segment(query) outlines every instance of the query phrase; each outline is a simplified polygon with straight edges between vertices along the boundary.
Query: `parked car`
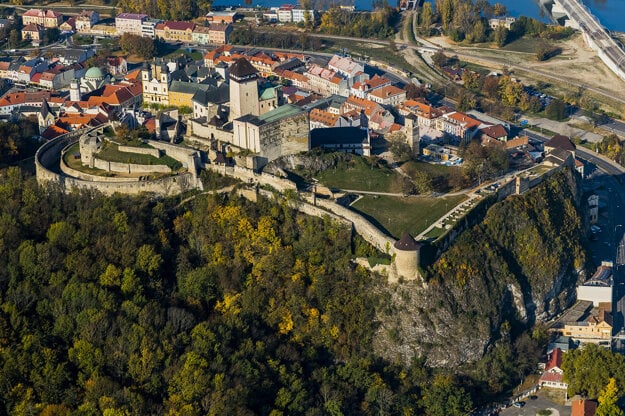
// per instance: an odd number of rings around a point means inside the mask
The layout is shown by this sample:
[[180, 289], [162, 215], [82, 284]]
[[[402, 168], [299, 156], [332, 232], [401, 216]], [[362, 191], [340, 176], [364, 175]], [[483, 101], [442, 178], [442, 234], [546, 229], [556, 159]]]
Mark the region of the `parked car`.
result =
[[525, 402], [523, 401], [520, 401], [513, 403], [513, 406], [517, 408], [521, 408], [525, 406]]

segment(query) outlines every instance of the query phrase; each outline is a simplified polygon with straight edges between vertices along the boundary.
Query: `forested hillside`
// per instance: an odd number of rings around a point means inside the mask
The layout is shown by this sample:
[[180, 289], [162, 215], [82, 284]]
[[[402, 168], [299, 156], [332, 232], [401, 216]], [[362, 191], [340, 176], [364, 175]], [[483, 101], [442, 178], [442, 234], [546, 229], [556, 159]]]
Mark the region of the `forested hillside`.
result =
[[[57, 189], [44, 189], [12, 167], [0, 172], [0, 415], [294, 415], [389, 414], [464, 415], [486, 392], [497, 392], [522, 375], [521, 359], [531, 361], [540, 345], [540, 336], [521, 336], [507, 285], [519, 286], [520, 273], [534, 273], [526, 282], [535, 290], [529, 295], [521, 284], [525, 306], [547, 298], [548, 279], [558, 278], [570, 266], [577, 244], [573, 234], [580, 226], [563, 181], [553, 181], [524, 197], [514, 198], [492, 209], [485, 223], [463, 236], [432, 268], [427, 289], [415, 290], [413, 284], [399, 286], [409, 294], [396, 300], [383, 279], [354, 266], [350, 259], [364, 248], [349, 230], [336, 223], [302, 215], [283, 205], [264, 199], [252, 204], [233, 195], [201, 196], [180, 208], [175, 201], [120, 196], [109, 198], [93, 193], [64, 194]], [[409, 338], [405, 327], [388, 328], [388, 316], [402, 318], [412, 306], [424, 307], [414, 327], [423, 329], [418, 338]], [[442, 350], [457, 364], [482, 359], [470, 368], [429, 369], [424, 363], [439, 364]], [[503, 213], [509, 217], [527, 213], [527, 221], [497, 222]], [[410, 360], [396, 353], [400, 347], [415, 352]], [[551, 270], [546, 274], [531, 246]], [[507, 369], [497, 365], [502, 358], [509, 359]], [[512, 267], [511, 257], [518, 258], [518, 270]], [[487, 348], [497, 340], [500, 349]]]
[[[580, 242], [582, 231], [582, 217], [575, 204], [579, 196], [576, 177], [570, 170], [556, 174], [524, 195], [512, 196], [490, 208], [483, 222], [464, 232], [456, 241], [429, 269], [426, 288], [400, 287], [390, 288], [386, 295], [394, 307], [379, 312], [382, 323], [376, 342], [377, 350], [386, 358], [421, 356], [432, 366], [459, 367], [467, 363], [478, 362], [472, 366], [463, 368], [491, 394], [511, 385], [526, 371], [535, 368], [531, 360], [538, 358], [544, 334], [539, 331], [521, 335], [523, 329], [559, 313], [573, 298], [578, 275], [574, 270], [584, 265], [585, 255]], [[479, 361], [484, 353], [488, 353], [484, 359]]]
[[[33, 178], [24, 179], [15, 168], [0, 173], [0, 415], [137, 415], [156, 414], [187, 415], [302, 414], [311, 415], [423, 413], [423, 409], [443, 406], [450, 394], [460, 398], [453, 404], [460, 411], [470, 407], [470, 397], [450, 379], [441, 379], [429, 387], [430, 375], [419, 366], [401, 368], [379, 358], [370, 351], [377, 300], [371, 289], [382, 281], [351, 265], [350, 230], [333, 223], [295, 213], [290, 208], [261, 199], [256, 205], [234, 197], [201, 197], [183, 209], [171, 210], [168, 201], [155, 202], [147, 198], [107, 197], [88, 193], [65, 195], [58, 190], [38, 188]], [[422, 389], [440, 392], [423, 401]]]

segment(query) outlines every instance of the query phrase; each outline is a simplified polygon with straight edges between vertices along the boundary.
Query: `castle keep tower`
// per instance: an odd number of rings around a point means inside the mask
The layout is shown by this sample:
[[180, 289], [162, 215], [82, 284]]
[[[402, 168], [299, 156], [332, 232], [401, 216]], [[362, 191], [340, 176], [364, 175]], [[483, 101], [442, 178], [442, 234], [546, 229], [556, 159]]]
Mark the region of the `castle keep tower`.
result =
[[257, 71], [245, 58], [239, 58], [229, 69], [230, 109], [230, 115], [232, 120], [239, 118], [243, 115], [250, 114], [260, 116], [259, 109], [258, 82], [259, 75]]
[[395, 254], [394, 265], [398, 277], [400, 276], [407, 280], [415, 280], [420, 277], [418, 272], [420, 244], [415, 241], [406, 231], [400, 239], [394, 243], [394, 250]]

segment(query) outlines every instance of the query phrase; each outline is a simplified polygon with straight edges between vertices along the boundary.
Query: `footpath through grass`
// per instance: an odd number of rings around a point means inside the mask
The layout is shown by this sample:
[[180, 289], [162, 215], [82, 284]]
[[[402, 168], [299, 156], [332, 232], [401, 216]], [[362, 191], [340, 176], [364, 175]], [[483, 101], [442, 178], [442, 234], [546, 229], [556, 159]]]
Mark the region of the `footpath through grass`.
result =
[[376, 225], [384, 229], [395, 238], [400, 238], [402, 233], [408, 231], [411, 235], [416, 236], [454, 207], [466, 199], [466, 195], [461, 195], [438, 198], [426, 197], [397, 197], [366, 195], [351, 206], [352, 208]]

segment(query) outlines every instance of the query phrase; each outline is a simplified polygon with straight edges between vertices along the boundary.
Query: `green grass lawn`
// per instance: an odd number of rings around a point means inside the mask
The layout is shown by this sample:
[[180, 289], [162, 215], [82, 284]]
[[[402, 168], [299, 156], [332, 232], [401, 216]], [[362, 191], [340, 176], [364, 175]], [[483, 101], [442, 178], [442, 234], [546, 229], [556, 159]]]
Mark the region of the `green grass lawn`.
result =
[[378, 192], [384, 192], [397, 193], [401, 192], [401, 183], [398, 179], [398, 174], [390, 169], [382, 166], [375, 166], [369, 165], [367, 160], [363, 158], [356, 158], [346, 163], [340, 164], [337, 168], [324, 171], [319, 173], [314, 177], [321, 183], [331, 188]]
[[429, 174], [433, 176], [445, 176], [450, 174], [452, 167], [447, 166], [440, 164], [434, 164], [420, 161], [410, 160], [401, 165], [403, 171], [409, 172], [413, 170], [416, 171], [424, 171]]
[[168, 165], [172, 170], [176, 170], [181, 167], [181, 163], [169, 156], [165, 155], [158, 158], [150, 155], [125, 152], [120, 152], [116, 144], [109, 142], [98, 154], [98, 158], [104, 160], [111, 162], [128, 163], [148, 165]]
[[539, 43], [539, 39], [536, 39], [528, 37], [523, 37], [516, 40], [506, 45], [501, 49], [509, 51], [522, 52], [530, 53], [534, 54]]
[[391, 235], [396, 238], [400, 238], [402, 233], [406, 231], [414, 236], [420, 233], [459, 203], [465, 200], [466, 196], [462, 195], [442, 198], [420, 197], [391, 197], [366, 195], [355, 203], [351, 208], [362, 214], [375, 225], [383, 227]]

